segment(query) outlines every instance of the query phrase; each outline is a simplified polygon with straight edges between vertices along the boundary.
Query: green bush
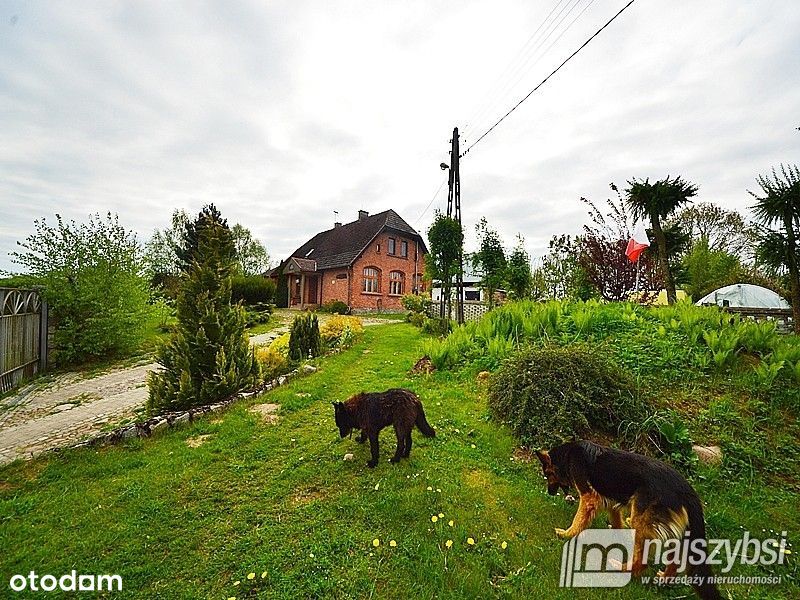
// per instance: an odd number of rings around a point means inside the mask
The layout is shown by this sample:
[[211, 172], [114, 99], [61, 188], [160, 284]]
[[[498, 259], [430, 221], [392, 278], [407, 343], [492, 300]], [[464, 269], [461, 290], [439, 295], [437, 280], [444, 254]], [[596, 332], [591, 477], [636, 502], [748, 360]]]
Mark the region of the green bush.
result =
[[237, 276], [232, 278], [232, 282], [231, 293], [233, 302], [241, 302], [245, 305], [268, 304], [274, 302], [276, 291], [276, 284], [273, 280], [258, 275], [256, 276]]
[[431, 299], [421, 295], [406, 295], [401, 298], [401, 303], [404, 308], [412, 313], [425, 314], [428, 308], [432, 305]]
[[337, 314], [344, 315], [349, 314], [350, 310], [347, 304], [342, 301], [338, 300], [331, 300], [326, 302], [318, 308], [318, 311], [324, 313]]
[[43, 219], [35, 221], [35, 233], [19, 244], [21, 251], [10, 253], [13, 262], [22, 266], [28, 272], [25, 281], [44, 287], [42, 293], [47, 301], [56, 327], [54, 342], [57, 361], [65, 363], [79, 363], [93, 359], [128, 355], [137, 351], [144, 340], [146, 323], [152, 311], [148, 304], [150, 293], [148, 283], [142, 275], [143, 265], [141, 250], [134, 234], [120, 225], [117, 218], [109, 213], [103, 217], [94, 214], [87, 223], [66, 222], [57, 214], [54, 227]]
[[426, 318], [423, 314], [419, 313], [415, 313], [411, 312], [407, 317], [407, 321], [413, 325], [421, 328], [424, 324]]
[[425, 333], [442, 336], [446, 335], [451, 331], [452, 327], [451, 321], [446, 318], [442, 319], [437, 317], [438, 318], [425, 318], [421, 328]]
[[561, 347], [551, 345], [543, 347], [528, 347], [511, 356], [491, 378], [489, 389], [489, 409], [495, 419], [510, 426], [523, 443], [532, 447], [549, 447], [574, 437], [591, 437], [594, 432], [616, 435], [622, 423], [642, 419], [648, 412], [643, 403], [634, 401], [630, 377], [612, 362], [608, 356], [597, 348], [580, 345]]
[[306, 313], [297, 316], [294, 320], [290, 332], [289, 347], [289, 359], [296, 362], [300, 361], [306, 358], [315, 357], [320, 355], [322, 351], [322, 343], [317, 316], [311, 313]]

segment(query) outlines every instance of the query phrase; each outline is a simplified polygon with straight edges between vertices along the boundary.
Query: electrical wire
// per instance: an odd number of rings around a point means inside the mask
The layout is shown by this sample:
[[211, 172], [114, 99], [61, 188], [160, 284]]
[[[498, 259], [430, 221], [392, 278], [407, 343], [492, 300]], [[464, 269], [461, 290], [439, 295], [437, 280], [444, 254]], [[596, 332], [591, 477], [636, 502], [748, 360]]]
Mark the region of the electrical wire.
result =
[[464, 156], [511, 114], [534, 93], [540, 88], [554, 75], [615, 20], [629, 7], [636, 1], [631, 0], [623, 7], [599, 29], [571, 54], [555, 69], [548, 75], [488, 129], [459, 156]]
[[429, 209], [441, 191], [448, 180], [443, 180], [439, 187], [431, 199], [428, 204], [422, 212], [413, 223], [414, 227], [419, 222]]

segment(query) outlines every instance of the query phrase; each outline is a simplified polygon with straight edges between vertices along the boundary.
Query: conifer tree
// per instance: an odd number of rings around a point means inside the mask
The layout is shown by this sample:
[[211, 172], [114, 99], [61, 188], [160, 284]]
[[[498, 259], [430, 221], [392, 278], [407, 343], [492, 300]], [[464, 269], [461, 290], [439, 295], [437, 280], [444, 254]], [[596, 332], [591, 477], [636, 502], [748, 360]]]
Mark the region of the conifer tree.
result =
[[205, 207], [194, 221], [188, 223], [184, 235], [182, 253], [184, 265], [177, 305], [178, 324], [170, 340], [159, 349], [157, 360], [163, 371], [151, 373], [148, 379], [149, 392], [148, 409], [151, 413], [167, 410], [176, 410], [212, 403], [256, 383], [259, 373], [259, 367], [245, 331], [245, 315], [241, 306], [231, 303], [231, 275], [234, 268], [234, 245], [230, 230], [217, 209], [212, 205]]

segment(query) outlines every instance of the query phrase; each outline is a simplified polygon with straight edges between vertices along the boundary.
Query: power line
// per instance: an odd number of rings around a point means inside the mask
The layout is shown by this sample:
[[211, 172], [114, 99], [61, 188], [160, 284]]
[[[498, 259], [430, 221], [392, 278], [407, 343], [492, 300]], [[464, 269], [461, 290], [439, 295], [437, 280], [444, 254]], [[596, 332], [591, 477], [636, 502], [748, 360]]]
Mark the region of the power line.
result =
[[[471, 129], [473, 125], [478, 119], [495, 101], [492, 97], [496, 91], [505, 88], [504, 80], [507, 76], [511, 77], [529, 51], [529, 46], [539, 37], [539, 33], [564, 0], [558, 0], [546, 17], [539, 25], [520, 49], [517, 54], [509, 63], [501, 74], [487, 90], [479, 104], [470, 116], [465, 122], [467, 129]], [[465, 129], [465, 136], [467, 132]]]
[[467, 148], [461, 156], [465, 155], [476, 145], [521, 105], [525, 101], [585, 47], [606, 28], [629, 7], [633, 4], [635, 0], [631, 0], [608, 21], [590, 37], [577, 49], [570, 55], [555, 69], [527, 94], [474, 142]]
[[413, 225], [416, 225], [426, 213], [433, 203], [436, 198], [439, 194], [444, 186], [447, 182], [447, 180], [443, 180], [439, 187], [425, 208], [415, 221]]
[[[487, 120], [491, 123], [491, 114], [496, 106], [504, 102], [506, 97], [512, 93], [517, 85], [525, 76], [533, 65], [538, 63], [550, 47], [540, 54], [539, 51], [552, 35], [557, 31], [560, 26], [571, 14], [582, 0], [574, 0], [570, 5], [569, 1], [555, 16], [552, 22], [546, 27], [534, 48], [512, 70], [507, 81], [498, 88], [498, 94], [494, 101], [484, 106], [484, 110], [472, 120], [472, 125], [468, 128], [470, 132], [465, 132], [465, 136], [471, 137], [471, 133], [484, 127]], [[560, 33], [559, 38], [574, 24], [574, 20]], [[532, 66], [528, 64], [539, 54]]]

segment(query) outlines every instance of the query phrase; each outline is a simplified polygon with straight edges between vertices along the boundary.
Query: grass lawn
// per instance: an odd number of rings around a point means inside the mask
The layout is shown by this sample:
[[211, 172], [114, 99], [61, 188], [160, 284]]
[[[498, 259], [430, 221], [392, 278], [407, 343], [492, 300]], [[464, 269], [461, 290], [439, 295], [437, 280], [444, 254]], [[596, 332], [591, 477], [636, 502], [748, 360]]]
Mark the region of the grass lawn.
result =
[[[387, 598], [670, 598], [693, 597], [690, 588], [647, 589], [636, 583], [615, 591], [558, 588], [562, 544], [552, 529], [569, 525], [576, 507], [547, 495], [538, 464], [512, 460], [516, 446], [510, 434], [487, 419], [484, 387], [471, 376], [442, 373], [431, 376], [407, 375], [419, 354], [420, 332], [402, 323], [368, 328], [356, 347], [320, 361], [320, 371], [227, 411], [156, 438], [98, 450], [73, 451], [0, 469], [0, 596], [11, 594], [7, 586], [12, 574], [114, 573], [123, 576], [124, 597], [137, 598]], [[419, 392], [438, 437], [428, 440], [415, 431], [411, 459], [389, 465], [395, 442], [391, 427], [382, 434], [381, 462], [375, 470], [366, 469], [369, 448], [350, 439], [338, 440], [330, 402], [363, 390], [381, 390], [397, 385]], [[761, 535], [762, 529], [798, 533], [798, 492], [783, 486], [768, 487], [758, 479], [734, 480], [706, 469], [694, 482], [705, 502], [710, 537], [739, 536], [742, 528]], [[789, 563], [778, 570], [785, 580], [781, 587], [736, 586], [729, 590], [733, 598], [797, 598], [800, 594], [796, 559], [791, 555]], [[281, 422], [269, 426], [247, 410], [249, 403], [280, 403]], [[738, 568], [733, 573], [767, 575], [766, 568]], [[189, 447], [187, 439], [208, 436], [200, 447]], [[346, 452], [355, 452], [355, 461], [342, 461]]]

